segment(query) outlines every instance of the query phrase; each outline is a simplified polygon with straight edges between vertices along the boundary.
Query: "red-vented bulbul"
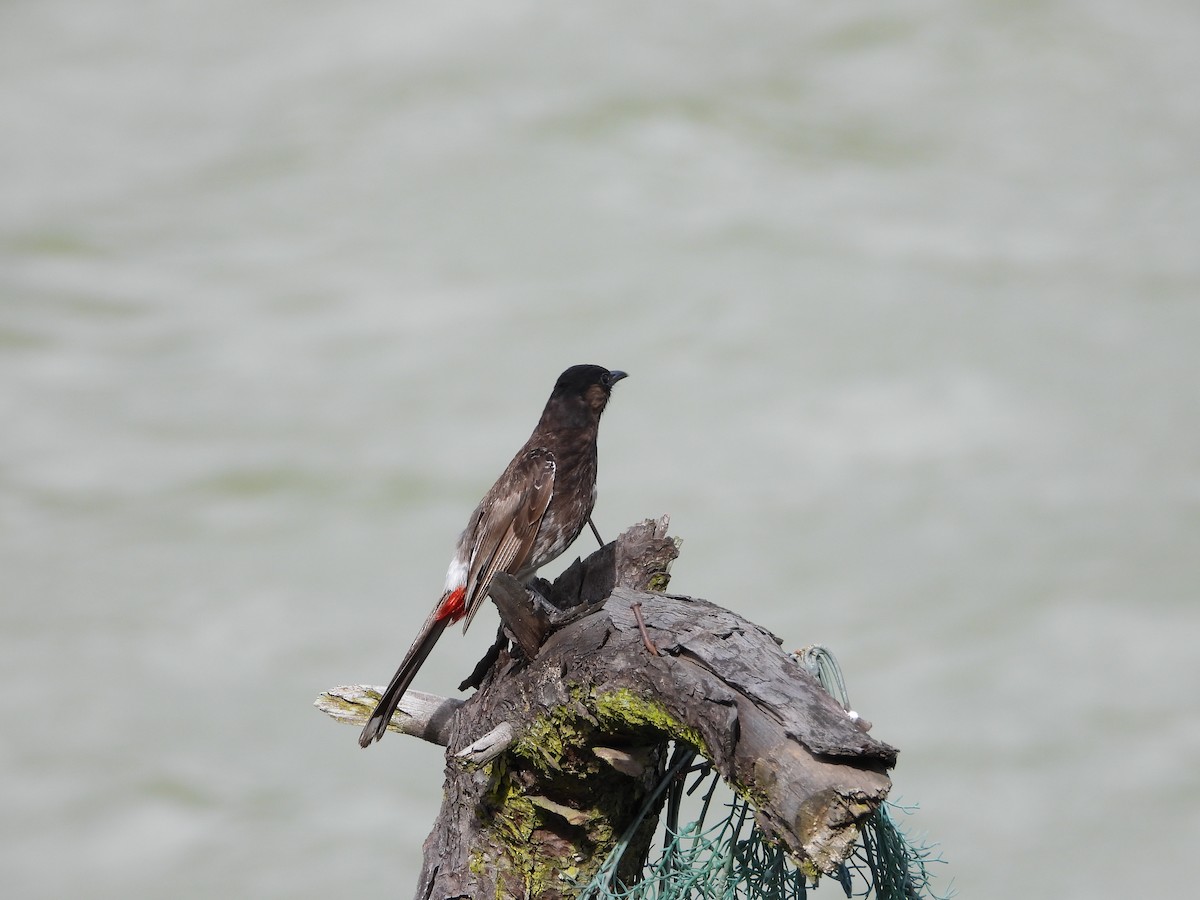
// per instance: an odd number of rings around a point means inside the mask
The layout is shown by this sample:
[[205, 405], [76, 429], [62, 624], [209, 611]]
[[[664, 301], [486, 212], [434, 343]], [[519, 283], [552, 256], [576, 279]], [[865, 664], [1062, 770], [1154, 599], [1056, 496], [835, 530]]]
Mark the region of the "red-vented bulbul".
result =
[[571, 367], [559, 376], [534, 432], [475, 509], [459, 539], [447, 573], [444, 593], [430, 614], [361, 733], [359, 743], [364, 748], [383, 736], [397, 705], [446, 627], [464, 618], [464, 633], [487, 595], [491, 581], [497, 573], [508, 573], [524, 584], [532, 579], [537, 569], [555, 559], [571, 545], [589, 522], [596, 494], [598, 424], [615, 383], [627, 374], [591, 364]]

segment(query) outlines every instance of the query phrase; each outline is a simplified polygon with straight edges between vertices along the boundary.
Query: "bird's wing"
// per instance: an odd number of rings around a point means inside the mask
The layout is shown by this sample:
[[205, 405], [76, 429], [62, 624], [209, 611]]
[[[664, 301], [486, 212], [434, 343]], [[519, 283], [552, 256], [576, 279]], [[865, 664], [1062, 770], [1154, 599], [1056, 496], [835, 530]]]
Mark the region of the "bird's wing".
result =
[[517, 460], [515, 465], [500, 481], [507, 489], [498, 496], [489, 496], [484, 513], [477, 525], [470, 560], [466, 593], [467, 609], [463, 628], [465, 632], [488, 593], [492, 577], [499, 572], [514, 574], [522, 569], [529, 558], [543, 517], [552, 497], [557, 463], [552, 452], [543, 448], [536, 448]]

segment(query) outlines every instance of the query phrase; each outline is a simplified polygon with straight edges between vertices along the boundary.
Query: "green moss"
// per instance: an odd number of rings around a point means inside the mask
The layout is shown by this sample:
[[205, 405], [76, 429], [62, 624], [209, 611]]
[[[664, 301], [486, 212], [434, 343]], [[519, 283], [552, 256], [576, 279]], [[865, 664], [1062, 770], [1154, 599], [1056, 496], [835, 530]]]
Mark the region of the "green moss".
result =
[[709, 755], [703, 738], [698, 730], [683, 723], [670, 714], [662, 704], [643, 698], [626, 688], [609, 692], [595, 693], [591, 699], [591, 704], [602, 723], [637, 729], [649, 729], [668, 735], [674, 739], [683, 741], [695, 747], [705, 756]]
[[[569, 698], [534, 721], [508, 753], [490, 763], [489, 813], [487, 826], [491, 839], [491, 852], [471, 859], [472, 871], [484, 871], [499, 860], [497, 896], [511, 895], [518, 884], [525, 895], [538, 896], [559, 885], [562, 873], [573, 870], [588, 878], [592, 865], [581, 866], [572, 854], [561, 858], [549, 858], [545, 844], [534, 836], [542, 828], [559, 829], [564, 821], [587, 832], [586, 843], [597, 850], [595, 864], [604, 858], [602, 850], [616, 841], [610, 811], [568, 808], [549, 798], [528, 796], [517, 773], [524, 767], [532, 767], [550, 785], [560, 778], [576, 779], [579, 768], [600, 769], [592, 754], [576, 752], [593, 744], [598, 727], [618, 733], [647, 732], [684, 741], [706, 752], [701, 734], [672, 716], [660, 702], [648, 701], [629, 689], [587, 692], [576, 684], [569, 687]], [[549, 788], [550, 797], [559, 797], [557, 790]]]
[[488, 862], [485, 854], [480, 851], [475, 851], [470, 854], [468, 861], [468, 869], [474, 875], [479, 876], [485, 874], [488, 870]]
[[[496, 859], [501, 863], [497, 873], [497, 897], [507, 896], [504, 887], [504, 876], [515, 877], [522, 881], [527, 895], [537, 896], [545, 889], [557, 868], [557, 861], [544, 858], [539, 855], [530, 839], [539, 822], [538, 811], [531, 800], [517, 791], [510, 789], [505, 791], [505, 803], [489, 821], [488, 830], [495, 844]], [[486, 862], [481, 857], [478, 864], [486, 867]]]
[[669, 584], [670, 580], [669, 573], [664, 572], [654, 574], [649, 580], [647, 584], [647, 590], [653, 592], [664, 592]]
[[522, 885], [520, 895], [539, 896], [550, 888], [564, 868], [574, 864], [573, 857], [555, 858], [546, 855], [546, 848], [533, 840], [534, 832], [542, 826], [544, 817], [556, 813], [544, 810], [539, 798], [529, 797], [514, 780], [507, 766], [497, 760], [492, 772], [492, 783], [489, 788], [488, 797], [494, 811], [488, 818], [486, 826], [492, 849], [486, 858], [481, 855], [471, 861], [483, 872], [496, 865], [497, 897], [509, 897], [514, 879]]
[[706, 747], [701, 732], [677, 719], [660, 703], [646, 699], [627, 688], [610, 691], [594, 691], [586, 697], [578, 686], [572, 686], [570, 700], [534, 721], [513, 747], [514, 753], [531, 762], [543, 772], [560, 772], [566, 751], [586, 746], [594, 735], [595, 722], [579, 720], [578, 702], [594, 714], [600, 725], [617, 732], [652, 731], [690, 744], [706, 754]]
[[554, 709], [535, 720], [513, 747], [512, 752], [527, 760], [544, 773], [556, 773], [562, 771], [562, 762], [568, 748], [582, 746], [586, 737], [577, 724], [575, 715], [570, 711], [569, 704]]
[[534, 804], [526, 797], [515, 792], [510, 792], [504, 806], [492, 822], [492, 829], [505, 844], [512, 844], [519, 847], [525, 847], [536, 823], [537, 815]]

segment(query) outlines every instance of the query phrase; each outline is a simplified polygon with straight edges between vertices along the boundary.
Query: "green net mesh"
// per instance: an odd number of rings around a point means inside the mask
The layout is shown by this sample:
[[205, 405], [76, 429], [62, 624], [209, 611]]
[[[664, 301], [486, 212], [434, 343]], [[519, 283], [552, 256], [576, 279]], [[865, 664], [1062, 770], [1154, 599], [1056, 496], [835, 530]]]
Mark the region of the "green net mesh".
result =
[[[794, 866], [782, 848], [767, 841], [755, 824], [753, 808], [742, 798], [731, 794], [707, 762], [697, 763], [695, 749], [679, 744], [656, 791], [647, 800], [638, 821], [623, 836], [595, 877], [580, 887], [579, 897], [589, 900], [709, 900], [796, 900], [816, 889], [817, 883]], [[887, 803], [875, 812], [861, 830], [861, 839], [852, 856], [829, 879], [848, 897], [876, 897], [880, 900], [939, 900], [931, 888], [927, 864], [941, 861], [932, 845], [910, 839], [894, 824], [891, 812], [909, 814], [914, 809]], [[624, 886], [616, 877], [620, 861], [642, 820], [656, 809], [665, 791], [663, 850], [651, 858], [637, 883]], [[802, 663], [845, 708], [850, 709], [840, 668], [829, 650], [815, 645], [797, 653]], [[698, 810], [690, 821], [680, 825], [683, 800], [698, 796]], [[716, 799], [720, 790], [730, 797], [726, 801]], [[696, 775], [689, 788], [686, 782], [692, 773]]]

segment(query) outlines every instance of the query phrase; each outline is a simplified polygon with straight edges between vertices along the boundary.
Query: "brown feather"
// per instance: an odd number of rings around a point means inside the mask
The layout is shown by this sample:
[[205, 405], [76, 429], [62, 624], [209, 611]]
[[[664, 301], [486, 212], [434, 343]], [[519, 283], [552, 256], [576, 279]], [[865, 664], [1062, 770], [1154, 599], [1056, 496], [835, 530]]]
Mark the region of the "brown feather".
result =
[[487, 527], [476, 539], [468, 577], [467, 610], [463, 627], [465, 632], [487, 595], [493, 578], [498, 572], [521, 573], [529, 560], [544, 515], [553, 495], [556, 466], [552, 452], [536, 447], [521, 458], [512, 474], [511, 491], [505, 498], [494, 498], [493, 514], [488, 516]]

